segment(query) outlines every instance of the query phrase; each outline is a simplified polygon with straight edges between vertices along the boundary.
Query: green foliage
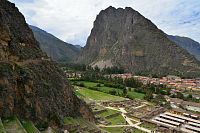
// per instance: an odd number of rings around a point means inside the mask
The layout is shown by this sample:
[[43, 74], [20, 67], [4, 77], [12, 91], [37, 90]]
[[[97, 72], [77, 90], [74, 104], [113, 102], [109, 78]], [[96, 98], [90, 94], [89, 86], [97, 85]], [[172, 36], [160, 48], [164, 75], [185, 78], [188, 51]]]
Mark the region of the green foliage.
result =
[[125, 86], [118, 84], [116, 84], [108, 82], [103, 84], [105, 85], [103, 86], [116, 88], [120, 89], [124, 89], [125, 87]]
[[100, 70], [97, 65], [96, 67], [95, 65], [94, 70], [96, 72], [100, 72]]
[[45, 131], [45, 129], [47, 129], [49, 127], [48, 122], [44, 121], [41, 121], [36, 124], [36, 128], [40, 130], [41, 131]]
[[192, 99], [193, 97], [190, 93], [187, 97], [188, 99]]
[[31, 121], [23, 121], [21, 122], [24, 128], [27, 132], [28, 133], [39, 133], [38, 129], [37, 129]]
[[183, 99], [184, 99], [184, 95], [180, 92], [177, 92], [176, 94], [176, 98]]
[[60, 64], [60, 68], [61, 67], [65, 70], [70, 71], [74, 71], [72, 72], [77, 71], [86, 71], [86, 65], [82, 64], [81, 64], [67, 63], [65, 64]]
[[145, 95], [144, 98], [145, 100], [150, 101], [153, 99], [153, 92], [150, 90], [148, 90]]
[[112, 95], [116, 95], [118, 93], [114, 90], [110, 90], [108, 93]]
[[115, 66], [111, 67], [106, 67], [102, 69], [102, 73], [107, 74], [122, 74], [126, 71], [123, 70], [125, 69]]
[[99, 88], [95, 87], [88, 87], [88, 89], [99, 91]]
[[87, 98], [89, 98], [95, 100], [102, 100], [117, 101], [121, 101], [125, 99], [123, 97], [115, 96], [102, 92], [88, 89], [86, 88], [82, 88], [84, 89], [79, 89], [78, 92], [83, 96]]
[[12, 66], [11, 64], [5, 63], [0, 63], [0, 76], [7, 76], [7, 77], [11, 76], [12, 73], [11, 72], [13, 71]]
[[101, 84], [98, 83], [96, 86], [97, 87], [101, 87]]
[[77, 86], [84, 87], [85, 87], [85, 84], [83, 83], [81, 83]]
[[124, 80], [124, 85], [128, 87], [137, 88], [142, 86], [142, 83], [139, 81], [133, 78], [129, 78]]
[[127, 97], [131, 99], [136, 99], [134, 98], [140, 99], [144, 99], [145, 94], [136, 92], [134, 91], [128, 91], [127, 94], [126, 98]]
[[126, 96], [127, 94], [127, 89], [125, 87], [123, 90], [123, 95]]

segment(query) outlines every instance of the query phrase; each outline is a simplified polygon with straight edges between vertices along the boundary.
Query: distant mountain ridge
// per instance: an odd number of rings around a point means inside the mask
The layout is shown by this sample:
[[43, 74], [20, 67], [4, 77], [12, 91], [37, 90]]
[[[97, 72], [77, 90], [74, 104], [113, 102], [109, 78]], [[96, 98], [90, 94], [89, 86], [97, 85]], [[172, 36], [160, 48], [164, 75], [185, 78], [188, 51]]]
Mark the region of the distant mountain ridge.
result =
[[200, 62], [200, 43], [196, 41], [195, 41], [192, 39], [187, 37], [183, 37], [177, 36], [168, 35], [168, 38], [176, 43], [176, 44], [185, 49], [192, 55], [196, 57], [195, 58], [199, 60]]
[[46, 52], [48, 56], [52, 58], [54, 61], [61, 62], [70, 62], [74, 60], [76, 58], [80, 51], [80, 48], [71, 44], [65, 42], [59, 39], [53, 35], [37, 27], [30, 25], [29, 26], [32, 30], [36, 39], [39, 43], [40, 44], [40, 48], [45, 52]]
[[164, 32], [157, 28], [157, 26], [138, 12], [129, 7], [124, 8], [126, 9], [110, 7], [108, 9], [102, 10], [96, 18], [93, 29], [92, 28], [91, 33], [87, 40], [86, 46], [82, 50], [78, 58], [77, 62], [87, 64], [94, 66], [96, 65], [100, 67], [100, 68], [112, 66], [118, 66], [123, 67], [126, 71], [138, 74], [138, 73], [166, 75], [167, 74], [183, 74], [183, 75], [191, 73], [194, 74], [200, 70], [200, 63], [184, 49], [180, 47], [175, 43], [168, 39], [168, 38]]

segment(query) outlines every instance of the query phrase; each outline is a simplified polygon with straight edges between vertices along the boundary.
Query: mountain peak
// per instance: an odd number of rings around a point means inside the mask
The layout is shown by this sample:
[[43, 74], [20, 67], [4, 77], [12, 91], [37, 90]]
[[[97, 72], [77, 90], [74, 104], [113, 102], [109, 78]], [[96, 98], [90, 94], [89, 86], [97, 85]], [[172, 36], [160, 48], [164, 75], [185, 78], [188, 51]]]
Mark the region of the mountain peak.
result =
[[95, 66], [96, 65], [100, 67], [114, 66], [118, 66], [122, 67], [129, 72], [138, 73], [157, 73], [161, 74], [176, 73], [181, 73], [187, 69], [190, 71], [194, 71], [199, 70], [199, 65], [198, 61], [189, 54], [183, 49], [168, 39], [164, 32], [158, 29], [157, 26], [143, 16], [138, 12], [129, 7], [125, 8], [126, 9], [109, 7], [105, 10], [101, 11], [94, 22], [94, 26], [89, 37], [88, 38], [87, 43], [82, 52], [78, 60], [78, 61]]

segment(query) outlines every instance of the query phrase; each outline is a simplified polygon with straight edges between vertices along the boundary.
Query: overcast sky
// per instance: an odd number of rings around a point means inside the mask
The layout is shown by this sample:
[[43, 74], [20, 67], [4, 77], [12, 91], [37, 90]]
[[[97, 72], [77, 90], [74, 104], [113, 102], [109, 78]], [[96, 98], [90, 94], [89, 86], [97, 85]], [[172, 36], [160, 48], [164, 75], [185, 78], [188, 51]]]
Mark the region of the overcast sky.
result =
[[96, 16], [101, 10], [111, 6], [118, 8], [119, 7], [123, 8], [128, 6], [138, 11], [144, 16], [149, 19], [153, 22], [161, 29], [165, 32], [169, 34], [175, 35], [186, 36], [200, 42], [200, 0], [11, 0], [9, 1], [14, 2], [21, 12], [25, 15], [26, 21], [30, 24], [38, 27], [45, 30], [50, 33], [63, 40], [64, 41], [74, 44], [78, 44], [84, 46], [87, 38], [93, 26], [93, 21], [95, 20]]

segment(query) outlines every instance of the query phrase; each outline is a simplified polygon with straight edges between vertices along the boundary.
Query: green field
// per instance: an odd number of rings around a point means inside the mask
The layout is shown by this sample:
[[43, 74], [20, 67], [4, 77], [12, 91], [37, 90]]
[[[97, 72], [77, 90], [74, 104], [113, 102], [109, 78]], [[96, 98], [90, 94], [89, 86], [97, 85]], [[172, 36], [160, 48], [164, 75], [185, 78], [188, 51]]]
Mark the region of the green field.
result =
[[99, 115], [99, 116], [104, 117], [118, 113], [118, 111], [109, 109], [106, 110], [106, 111], [100, 114]]
[[128, 91], [128, 94], [126, 94], [130, 97], [129, 98], [135, 99], [133, 98], [140, 99], [144, 99], [145, 94], [132, 91]]
[[105, 128], [101, 128], [111, 133], [123, 133], [123, 132], [125, 128], [123, 127], [103, 127]]
[[122, 115], [118, 115], [118, 116], [112, 118], [106, 119], [109, 123], [110, 121], [112, 125], [122, 125], [126, 124], [126, 122]]
[[[107, 87], [102, 84], [101, 83], [101, 87], [97, 87], [102, 92], [109, 93], [111, 91], [115, 90], [117, 94], [122, 94], [123, 92], [123, 90], [117, 88]], [[144, 94], [142, 93], [140, 93], [132, 91], [128, 91], [127, 94], [128, 97], [132, 99], [136, 99], [134, 98], [139, 99], [144, 99]], [[86, 88], [91, 87], [96, 87], [97, 83], [98, 85], [98, 83], [86, 81], [79, 81], [76, 83], [83, 83], [84, 84]]]
[[149, 123], [145, 122], [140, 125], [138, 126], [140, 126], [147, 129], [152, 130], [156, 129], [156, 125], [154, 124]]
[[79, 81], [76, 83], [85, 83], [83, 84], [87, 87], [95, 87], [98, 83], [86, 81]]
[[102, 101], [121, 101], [125, 99], [122, 97], [112, 95], [98, 91], [91, 90], [86, 88], [80, 87], [79, 86], [80, 90], [79, 88], [76, 92], [77, 95], [88, 98], [93, 100]]
[[31, 121], [22, 121], [22, 124], [24, 128], [27, 132], [28, 133], [41, 133], [39, 131], [34, 125]]
[[118, 111], [110, 109], [106, 109], [106, 111], [101, 113], [102, 114], [99, 114], [97, 115], [105, 119], [106, 121], [111, 123], [111, 125], [122, 125], [126, 124], [126, 122], [122, 115], [120, 114], [111, 118], [105, 118], [105, 117], [115, 114], [120, 113]]

